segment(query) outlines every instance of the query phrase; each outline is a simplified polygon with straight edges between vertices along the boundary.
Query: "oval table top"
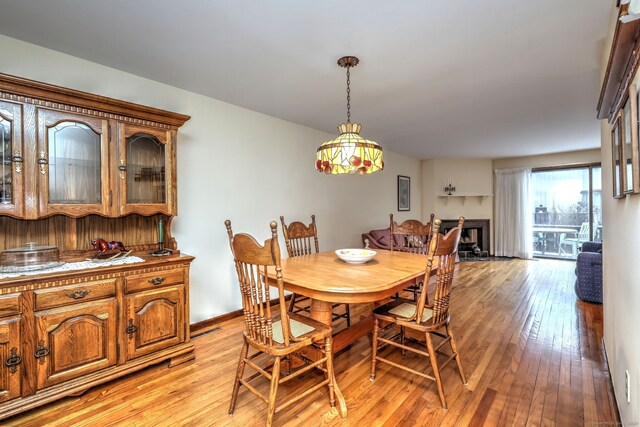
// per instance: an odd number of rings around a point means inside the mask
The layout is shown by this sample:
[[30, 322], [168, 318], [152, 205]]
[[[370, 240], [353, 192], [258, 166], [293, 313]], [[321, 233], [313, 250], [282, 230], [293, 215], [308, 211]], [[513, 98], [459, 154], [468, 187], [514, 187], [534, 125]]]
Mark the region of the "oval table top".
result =
[[[423, 254], [415, 254], [403, 252], [379, 250], [375, 258], [364, 264], [356, 265], [347, 263], [338, 258], [334, 251], [328, 251], [314, 254], [282, 259], [282, 267], [284, 288], [289, 291], [323, 301], [346, 303], [374, 302], [395, 294], [404, 287], [406, 283], [424, 274], [426, 267], [427, 257]], [[269, 277], [275, 277], [275, 270], [269, 269]], [[436, 259], [434, 266], [438, 264]]]

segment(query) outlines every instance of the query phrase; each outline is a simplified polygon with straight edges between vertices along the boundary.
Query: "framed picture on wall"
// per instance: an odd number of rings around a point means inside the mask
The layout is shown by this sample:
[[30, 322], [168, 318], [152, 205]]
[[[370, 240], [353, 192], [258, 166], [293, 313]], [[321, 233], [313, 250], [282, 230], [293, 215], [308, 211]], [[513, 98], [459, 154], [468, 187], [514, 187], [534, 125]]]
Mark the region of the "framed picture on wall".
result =
[[410, 211], [410, 177], [398, 175], [397, 180], [397, 195], [398, 211]]
[[619, 113], [614, 123], [611, 134], [612, 140], [611, 142], [612, 146], [612, 158], [613, 198], [621, 198], [625, 196], [622, 190], [623, 186], [622, 179], [622, 164], [621, 135], [623, 131], [621, 123], [623, 114]]
[[622, 189], [623, 193], [628, 194], [633, 192], [633, 164], [632, 159], [633, 155], [632, 144], [632, 135], [633, 123], [632, 104], [635, 104], [634, 97], [630, 96], [622, 109], [622, 127], [625, 131], [621, 133], [621, 161]]
[[631, 168], [631, 177], [633, 193], [640, 193], [640, 164], [639, 129], [640, 118], [638, 108], [640, 104], [640, 95], [636, 84], [631, 84], [629, 91], [629, 95], [631, 107], [631, 119], [630, 123], [631, 133], [631, 144], [630, 148]]

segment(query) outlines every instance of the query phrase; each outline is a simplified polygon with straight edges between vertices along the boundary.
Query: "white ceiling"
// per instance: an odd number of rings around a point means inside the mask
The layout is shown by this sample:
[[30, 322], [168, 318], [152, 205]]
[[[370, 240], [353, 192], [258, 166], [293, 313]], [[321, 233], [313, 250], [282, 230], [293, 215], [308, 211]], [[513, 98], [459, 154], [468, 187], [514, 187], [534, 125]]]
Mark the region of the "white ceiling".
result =
[[336, 126], [346, 119], [345, 72], [335, 64], [340, 56], [351, 54], [360, 57], [362, 63], [352, 71], [352, 119], [363, 124], [362, 135], [391, 150], [421, 158], [456, 157], [504, 157], [566, 151], [598, 147], [600, 135], [595, 109], [599, 92], [599, 68], [612, 0], [542, 0], [526, 1], [500, 0], [330, 0], [312, 1], [290, 0], [91, 0], [0, 0], [0, 33], [327, 132], [336, 133]]

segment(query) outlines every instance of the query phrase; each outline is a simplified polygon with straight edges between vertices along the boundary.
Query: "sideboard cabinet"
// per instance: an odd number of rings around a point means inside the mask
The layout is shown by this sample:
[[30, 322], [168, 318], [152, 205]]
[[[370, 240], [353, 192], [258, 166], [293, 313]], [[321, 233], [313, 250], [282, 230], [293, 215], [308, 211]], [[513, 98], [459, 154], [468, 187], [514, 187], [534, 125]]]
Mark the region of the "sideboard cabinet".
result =
[[[171, 232], [172, 220], [177, 213], [176, 154], [177, 130], [188, 120], [188, 116], [8, 75], [0, 74], [0, 239], [0, 250], [24, 247], [26, 242], [59, 247], [62, 262], [81, 261], [94, 255], [91, 242], [97, 238], [121, 242], [144, 262], [58, 272], [44, 270], [35, 276], [0, 277], [0, 419], [7, 417], [66, 396], [79, 394], [91, 387], [153, 364], [170, 360], [169, 367], [192, 359], [194, 355], [189, 336], [189, 267], [193, 258], [180, 253]], [[150, 254], [158, 248], [171, 249], [172, 255], [159, 257]]]
[[68, 395], [76, 395], [93, 386], [170, 358], [171, 366], [194, 358], [193, 347], [189, 339], [188, 305], [189, 266], [193, 258], [188, 256], [173, 256], [163, 258], [147, 257], [144, 262], [65, 273], [54, 273], [0, 280], [0, 419]]

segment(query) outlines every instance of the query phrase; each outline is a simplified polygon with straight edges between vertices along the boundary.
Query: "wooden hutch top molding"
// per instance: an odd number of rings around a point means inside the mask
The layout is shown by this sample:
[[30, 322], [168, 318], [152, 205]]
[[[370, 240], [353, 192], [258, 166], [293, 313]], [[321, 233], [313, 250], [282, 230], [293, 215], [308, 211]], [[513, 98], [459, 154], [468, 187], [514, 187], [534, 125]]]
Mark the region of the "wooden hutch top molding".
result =
[[3, 99], [16, 100], [58, 109], [108, 118], [145, 125], [152, 125], [175, 130], [189, 120], [190, 116], [111, 98], [10, 75], [0, 73], [0, 94]]
[[[625, 100], [628, 92], [628, 88], [634, 76], [640, 62], [640, 20], [635, 20], [627, 23], [623, 23], [617, 19], [612, 45], [597, 108], [597, 119], [607, 119], [612, 123], [616, 114]], [[628, 5], [622, 5], [618, 17], [625, 13]]]

